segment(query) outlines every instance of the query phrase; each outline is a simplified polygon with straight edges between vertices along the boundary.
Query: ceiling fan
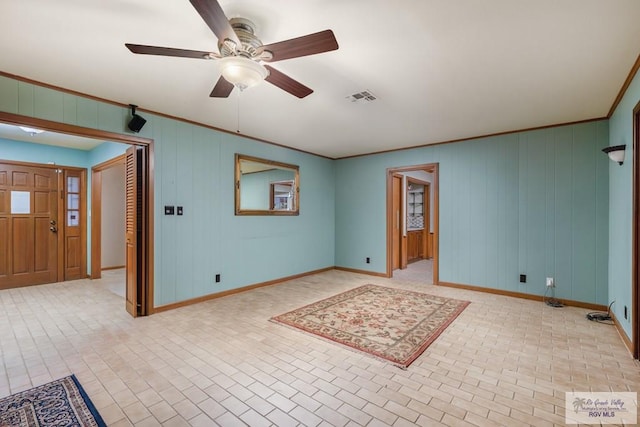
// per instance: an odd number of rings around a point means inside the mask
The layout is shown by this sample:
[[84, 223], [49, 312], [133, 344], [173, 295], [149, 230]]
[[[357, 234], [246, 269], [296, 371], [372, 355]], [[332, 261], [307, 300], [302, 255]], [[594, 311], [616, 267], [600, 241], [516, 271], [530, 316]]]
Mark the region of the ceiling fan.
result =
[[245, 18], [234, 18], [228, 20], [217, 0], [190, 0], [190, 2], [218, 39], [219, 53], [125, 43], [125, 45], [132, 53], [202, 59], [217, 59], [224, 62], [222, 66], [222, 74], [211, 92], [210, 97], [227, 98], [235, 86], [243, 90], [264, 80], [299, 98], [303, 98], [311, 94], [313, 90], [263, 62], [267, 63], [321, 53], [338, 49], [338, 44], [332, 31], [327, 30], [283, 41], [265, 45], [254, 34], [255, 25]]

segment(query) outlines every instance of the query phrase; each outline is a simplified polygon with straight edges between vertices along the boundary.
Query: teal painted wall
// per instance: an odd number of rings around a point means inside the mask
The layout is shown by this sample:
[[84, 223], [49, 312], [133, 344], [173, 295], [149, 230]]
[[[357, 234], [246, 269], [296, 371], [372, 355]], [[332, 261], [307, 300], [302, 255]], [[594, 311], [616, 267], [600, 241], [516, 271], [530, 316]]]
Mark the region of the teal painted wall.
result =
[[[156, 272], [162, 281], [160, 287], [156, 278], [156, 304], [160, 305], [189, 298], [306, 272], [334, 265], [334, 192], [333, 163], [329, 160], [259, 142], [249, 139], [150, 115], [144, 115], [153, 127], [148, 136], [156, 140], [156, 223], [161, 222], [156, 229]], [[234, 200], [234, 153], [238, 153], [300, 165], [300, 216], [236, 216]], [[185, 208], [183, 217], [160, 215], [162, 205], [181, 205]], [[212, 283], [216, 273], [222, 274], [222, 282], [216, 285]]]
[[53, 162], [58, 165], [87, 168], [88, 164], [87, 152], [85, 151], [68, 148], [18, 141], [4, 139], [0, 138], [0, 159], [6, 160], [23, 161], [45, 164]]
[[18, 141], [4, 139], [0, 138], [0, 159], [8, 160], [23, 161], [46, 164], [52, 162], [57, 165], [79, 167], [88, 169], [88, 177], [90, 183], [90, 170], [93, 166], [111, 159], [125, 153], [128, 145], [115, 142], [104, 142], [91, 150], [84, 150]]
[[[155, 306], [162, 305], [335, 265], [384, 273], [386, 266], [386, 168], [431, 163], [440, 163], [440, 280], [540, 295], [545, 292], [544, 277], [555, 276], [557, 297], [602, 304], [631, 295], [628, 279], [608, 270], [619, 264], [617, 252], [631, 259], [623, 235], [630, 231], [616, 222], [630, 213], [630, 187], [618, 195], [613, 183], [623, 179], [630, 186], [630, 165], [616, 169], [599, 150], [619, 139], [618, 134], [630, 135], [630, 127], [623, 122], [631, 118], [617, 118], [623, 102], [610, 122], [594, 122], [334, 161], [150, 114], [140, 136], [155, 139]], [[234, 215], [234, 157], [235, 152], [300, 165], [300, 215], [293, 217], [250, 217]], [[124, 134], [127, 109], [0, 77], [0, 110]], [[112, 157], [113, 152], [105, 147], [90, 154], [86, 161], [87, 167]], [[162, 215], [163, 205], [182, 205], [186, 211], [183, 217]], [[528, 275], [528, 284], [518, 283], [520, 272]], [[213, 284], [213, 276], [222, 273], [222, 284]], [[636, 79], [629, 92], [640, 93]], [[365, 264], [365, 257], [371, 257], [372, 264]], [[113, 148], [119, 153], [125, 146]]]
[[[330, 160], [150, 114], [142, 114], [148, 120], [140, 135], [154, 140], [155, 187], [154, 226], [155, 248], [155, 285], [154, 304], [158, 306], [335, 265], [334, 212], [334, 163]], [[234, 153], [240, 153], [300, 165], [300, 215], [292, 217], [241, 217], [234, 214]], [[124, 134], [128, 115], [127, 109], [0, 76], [0, 111]], [[163, 205], [184, 205], [184, 215], [180, 217], [162, 215]], [[213, 280], [215, 273], [222, 274], [222, 282], [214, 285]]]
[[[631, 338], [632, 332], [632, 321], [631, 317], [632, 307], [632, 231], [633, 187], [633, 109], [640, 100], [640, 75], [637, 74], [630, 85], [610, 119], [610, 145], [626, 145], [626, 159], [622, 166], [609, 161], [610, 183], [609, 187], [610, 197], [609, 211], [610, 221], [609, 244], [610, 248], [609, 261], [609, 291], [610, 299], [616, 301], [612, 309], [627, 335]], [[624, 318], [624, 306], [628, 307], [628, 319]]]
[[107, 161], [121, 155], [125, 153], [129, 145], [116, 142], [106, 142], [108, 143], [103, 143], [88, 152], [88, 160], [89, 170], [93, 167], [99, 164]]
[[[546, 276], [556, 278], [556, 297], [601, 304], [608, 303], [608, 215], [609, 161], [600, 150], [608, 145], [609, 133], [607, 120], [461, 142], [340, 160], [336, 164], [336, 265], [384, 273], [386, 268], [386, 169], [439, 162], [440, 280], [444, 281], [539, 295], [544, 294]], [[527, 284], [519, 284], [520, 273], [528, 275]], [[365, 264], [365, 257], [371, 257], [371, 264]]]

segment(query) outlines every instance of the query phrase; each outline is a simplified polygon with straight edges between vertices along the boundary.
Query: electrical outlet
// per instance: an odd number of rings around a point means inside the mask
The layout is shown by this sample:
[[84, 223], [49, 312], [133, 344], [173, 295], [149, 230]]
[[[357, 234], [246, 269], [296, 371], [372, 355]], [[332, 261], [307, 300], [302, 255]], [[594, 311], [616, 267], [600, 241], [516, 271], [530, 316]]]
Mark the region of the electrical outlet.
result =
[[370, 257], [366, 257], [366, 263], [369, 264], [370, 262]]
[[520, 274], [520, 278], [519, 279], [520, 283], [526, 283], [527, 278], [526, 275], [527, 274]]
[[217, 283], [221, 282], [221, 274], [216, 274], [215, 277], [215, 282]]
[[546, 286], [549, 287], [554, 288], [555, 286], [554, 278], [552, 277], [547, 277], [546, 280]]

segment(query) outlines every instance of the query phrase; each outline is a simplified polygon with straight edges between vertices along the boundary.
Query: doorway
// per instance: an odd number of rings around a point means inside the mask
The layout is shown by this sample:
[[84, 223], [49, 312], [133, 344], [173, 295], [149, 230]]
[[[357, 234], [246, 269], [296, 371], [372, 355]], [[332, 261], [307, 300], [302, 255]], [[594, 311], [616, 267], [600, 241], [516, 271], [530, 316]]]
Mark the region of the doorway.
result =
[[0, 164], [0, 289], [4, 289], [86, 278], [86, 172], [81, 168], [7, 160], [2, 160]]
[[409, 263], [426, 259], [431, 259], [432, 264], [425, 271], [424, 281], [431, 279], [433, 283], [438, 283], [438, 164], [426, 164], [399, 168], [391, 168], [387, 170], [387, 277], [394, 277], [394, 270], [400, 271], [406, 268]]
[[125, 182], [125, 163], [126, 155], [123, 154], [92, 167], [91, 174], [91, 279], [101, 279], [103, 270], [125, 268], [125, 242], [123, 233], [110, 233], [109, 230], [125, 230], [125, 225], [126, 193]]
[[[132, 316], [136, 316], [152, 314], [153, 310], [153, 232], [153, 167], [153, 140], [136, 136], [126, 135], [24, 116], [4, 112], [0, 112], [0, 122], [18, 126], [26, 126], [51, 132], [78, 136], [106, 141], [125, 143], [137, 147], [135, 160], [130, 168], [135, 177], [133, 181], [136, 190], [134, 194], [135, 200], [135, 215], [136, 237], [134, 251], [135, 257], [131, 259], [134, 264], [126, 266], [127, 272], [127, 281], [131, 277], [135, 278], [135, 283], [127, 285], [127, 301], [126, 308], [132, 307], [129, 311]], [[84, 259], [86, 272], [86, 244], [84, 244]], [[132, 291], [133, 295], [128, 295], [132, 285]], [[58, 266], [58, 278], [60, 274], [60, 266]], [[87, 221], [82, 221], [86, 228]], [[129, 274], [129, 270], [133, 270], [133, 274]], [[52, 220], [47, 217], [47, 222]]]

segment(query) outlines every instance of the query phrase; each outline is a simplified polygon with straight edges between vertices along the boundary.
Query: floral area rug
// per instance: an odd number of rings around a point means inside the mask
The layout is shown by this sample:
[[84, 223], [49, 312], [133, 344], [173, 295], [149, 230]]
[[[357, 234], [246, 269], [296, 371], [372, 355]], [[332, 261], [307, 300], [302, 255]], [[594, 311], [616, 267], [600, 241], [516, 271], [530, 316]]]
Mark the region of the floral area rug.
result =
[[447, 327], [466, 307], [470, 302], [435, 296], [423, 293], [372, 285], [365, 285], [272, 318], [271, 320], [300, 329], [386, 360], [404, 368], [410, 365]]
[[67, 377], [0, 399], [0, 427], [70, 426], [79, 427], [106, 427], [106, 425], [76, 378], [72, 375]]

